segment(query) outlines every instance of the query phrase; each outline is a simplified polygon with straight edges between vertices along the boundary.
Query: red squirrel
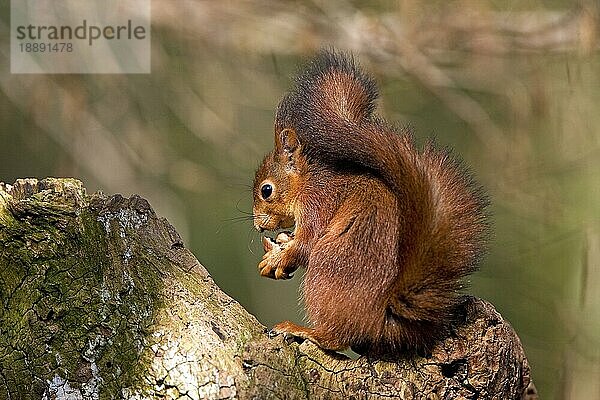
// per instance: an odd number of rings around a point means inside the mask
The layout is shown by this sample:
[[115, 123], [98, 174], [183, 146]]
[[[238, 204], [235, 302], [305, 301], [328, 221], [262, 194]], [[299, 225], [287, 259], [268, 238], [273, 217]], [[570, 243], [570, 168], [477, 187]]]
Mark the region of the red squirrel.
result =
[[299, 267], [306, 268], [302, 292], [310, 328], [287, 321], [277, 324], [272, 331], [311, 340], [323, 349], [340, 350], [349, 347], [362, 354], [396, 354], [404, 352], [429, 352], [438, 340], [449, 334], [459, 315], [461, 279], [475, 271], [484, 247], [487, 228], [485, 215], [486, 199], [480, 187], [453, 157], [429, 144], [418, 152], [407, 128], [398, 129], [374, 114], [378, 94], [375, 82], [358, 67], [352, 56], [334, 51], [322, 51], [296, 80], [295, 87], [280, 101], [274, 122], [275, 147], [264, 159], [255, 176], [253, 194], [254, 226], [260, 231], [296, 228], [290, 233], [280, 233], [275, 240], [263, 236], [264, 255], [259, 265], [260, 275], [276, 279], [289, 279]]

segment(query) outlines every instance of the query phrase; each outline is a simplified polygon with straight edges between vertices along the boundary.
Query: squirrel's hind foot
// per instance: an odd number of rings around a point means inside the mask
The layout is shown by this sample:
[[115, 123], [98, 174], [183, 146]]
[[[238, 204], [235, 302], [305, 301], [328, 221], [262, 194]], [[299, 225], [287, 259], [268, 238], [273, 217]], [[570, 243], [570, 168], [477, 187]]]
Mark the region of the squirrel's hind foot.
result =
[[284, 321], [274, 326], [270, 333], [275, 334], [283, 334], [286, 338], [290, 336], [311, 341], [324, 350], [336, 351], [345, 350], [348, 346], [333, 338], [331, 338], [315, 329], [301, 326], [289, 321]]

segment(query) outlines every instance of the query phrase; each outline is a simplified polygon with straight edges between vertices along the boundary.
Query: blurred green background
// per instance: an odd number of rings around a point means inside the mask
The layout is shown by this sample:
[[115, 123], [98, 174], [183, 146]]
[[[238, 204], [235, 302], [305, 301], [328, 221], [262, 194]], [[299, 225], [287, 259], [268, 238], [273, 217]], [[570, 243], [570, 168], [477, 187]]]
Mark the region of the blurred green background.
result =
[[544, 399], [600, 399], [600, 103], [599, 10], [597, 2], [543, 1], [248, 1], [230, 2], [169, 0], [152, 3], [152, 73], [148, 75], [27, 75], [9, 74], [9, 1], [0, 2], [0, 181], [11, 183], [18, 177], [74, 176], [82, 180], [90, 191], [142, 195], [179, 230], [187, 244], [220, 286], [268, 326], [285, 318], [301, 321], [303, 313], [296, 296], [300, 278], [282, 283], [259, 278], [255, 267], [261, 255], [260, 241], [250, 222], [236, 220], [251, 210], [251, 185], [255, 168], [272, 145], [273, 112], [300, 64], [324, 45], [352, 51], [380, 83], [379, 111], [389, 120], [413, 125], [419, 142], [433, 136], [463, 158], [491, 195], [494, 232], [488, 256], [471, 280], [470, 292], [490, 300], [519, 333], [531, 363], [535, 382]]

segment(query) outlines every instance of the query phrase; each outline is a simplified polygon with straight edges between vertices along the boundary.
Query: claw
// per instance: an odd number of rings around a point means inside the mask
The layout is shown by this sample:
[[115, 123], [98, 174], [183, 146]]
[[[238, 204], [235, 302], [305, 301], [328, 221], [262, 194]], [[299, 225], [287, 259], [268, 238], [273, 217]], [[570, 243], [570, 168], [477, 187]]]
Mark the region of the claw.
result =
[[275, 270], [275, 278], [278, 279], [285, 279], [287, 275], [283, 270], [278, 268], [278, 269]]
[[288, 345], [296, 341], [296, 339], [294, 335], [284, 331], [281, 332], [276, 329], [276, 327], [275, 327], [270, 330], [267, 332], [268, 337], [272, 339], [278, 336], [283, 336], [283, 339]]
[[290, 279], [295, 275], [292, 273], [288, 273], [283, 270], [278, 268], [278, 269], [275, 270], [275, 279], [283, 279], [285, 280]]
[[260, 271], [260, 275], [264, 277], [273, 278], [275, 278], [274, 277], [271, 272], [273, 272], [267, 268], [262, 268]]

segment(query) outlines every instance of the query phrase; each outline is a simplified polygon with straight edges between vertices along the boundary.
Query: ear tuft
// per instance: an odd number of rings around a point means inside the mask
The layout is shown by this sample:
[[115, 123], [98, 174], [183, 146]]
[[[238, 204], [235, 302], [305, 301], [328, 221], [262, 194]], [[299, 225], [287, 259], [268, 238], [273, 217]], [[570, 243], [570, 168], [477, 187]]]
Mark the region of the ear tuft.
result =
[[275, 132], [275, 149], [277, 154], [286, 166], [288, 170], [293, 170], [298, 166], [300, 159], [300, 144], [295, 129], [286, 128]]
[[292, 129], [286, 128], [278, 132], [275, 133], [275, 140], [276, 150], [280, 153], [290, 154], [294, 153], [299, 146], [298, 138], [296, 132]]

